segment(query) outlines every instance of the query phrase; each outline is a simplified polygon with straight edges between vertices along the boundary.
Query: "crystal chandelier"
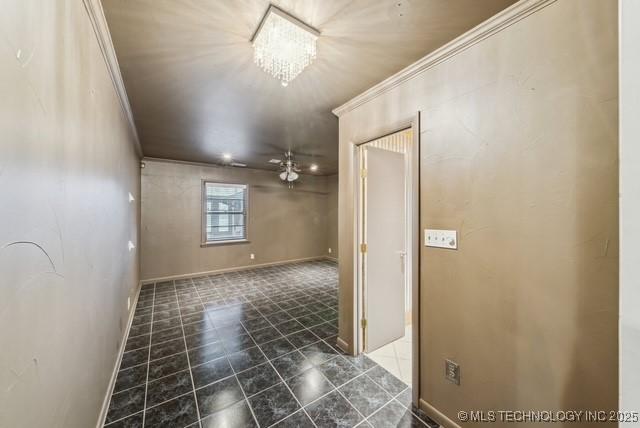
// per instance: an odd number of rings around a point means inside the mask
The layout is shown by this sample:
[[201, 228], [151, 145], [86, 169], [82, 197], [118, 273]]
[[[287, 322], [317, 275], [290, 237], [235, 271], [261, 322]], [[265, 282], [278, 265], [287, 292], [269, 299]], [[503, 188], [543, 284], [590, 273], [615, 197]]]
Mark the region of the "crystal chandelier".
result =
[[265, 71], [278, 79], [284, 87], [306, 68], [316, 58], [316, 41], [320, 33], [313, 28], [271, 4], [251, 40], [254, 48], [254, 62]]

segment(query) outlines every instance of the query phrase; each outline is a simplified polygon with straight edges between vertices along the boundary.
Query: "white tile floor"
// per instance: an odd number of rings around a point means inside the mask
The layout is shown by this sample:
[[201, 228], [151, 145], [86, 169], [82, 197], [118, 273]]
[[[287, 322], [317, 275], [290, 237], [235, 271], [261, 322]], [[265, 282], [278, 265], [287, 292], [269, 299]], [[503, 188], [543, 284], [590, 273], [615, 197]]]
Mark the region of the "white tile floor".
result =
[[412, 375], [412, 328], [410, 325], [405, 327], [405, 336], [378, 349], [366, 355], [411, 387]]

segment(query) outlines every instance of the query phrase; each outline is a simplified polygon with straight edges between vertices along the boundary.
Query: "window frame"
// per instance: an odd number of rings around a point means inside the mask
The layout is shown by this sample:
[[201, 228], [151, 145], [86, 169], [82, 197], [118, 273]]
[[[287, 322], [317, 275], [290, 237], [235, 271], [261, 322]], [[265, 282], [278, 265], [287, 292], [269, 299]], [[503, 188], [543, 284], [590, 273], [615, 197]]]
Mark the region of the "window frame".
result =
[[[248, 183], [228, 182], [211, 179], [202, 179], [201, 190], [201, 247], [207, 247], [211, 246], [249, 243], [249, 193], [250, 187]], [[208, 241], [206, 227], [207, 227], [206, 208], [207, 197], [206, 194], [207, 185], [216, 185], [234, 187], [244, 187], [244, 209], [243, 211], [245, 227], [245, 233], [243, 238], [235, 239], [229, 239], [212, 241]]]

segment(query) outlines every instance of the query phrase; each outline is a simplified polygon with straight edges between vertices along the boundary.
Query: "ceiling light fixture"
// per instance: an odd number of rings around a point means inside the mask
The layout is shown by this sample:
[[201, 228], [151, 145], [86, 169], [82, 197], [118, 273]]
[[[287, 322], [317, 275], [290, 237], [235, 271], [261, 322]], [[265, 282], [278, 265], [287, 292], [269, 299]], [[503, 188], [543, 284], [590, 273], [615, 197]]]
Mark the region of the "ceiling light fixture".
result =
[[293, 154], [289, 151], [285, 153], [284, 158], [280, 164], [280, 172], [279, 176], [282, 181], [287, 182], [289, 188], [293, 188], [293, 182], [299, 178], [299, 174], [300, 170], [297, 165], [293, 158]]
[[311, 170], [309, 171], [316, 172], [318, 169], [318, 165], [316, 164], [311, 164], [309, 169]]
[[222, 156], [225, 161], [230, 161], [232, 159], [232, 155], [228, 153], [224, 153]]
[[319, 31], [273, 5], [270, 5], [265, 14], [251, 40], [254, 50], [254, 62], [265, 71], [280, 81], [282, 85], [286, 86], [316, 58], [316, 41], [319, 35]]

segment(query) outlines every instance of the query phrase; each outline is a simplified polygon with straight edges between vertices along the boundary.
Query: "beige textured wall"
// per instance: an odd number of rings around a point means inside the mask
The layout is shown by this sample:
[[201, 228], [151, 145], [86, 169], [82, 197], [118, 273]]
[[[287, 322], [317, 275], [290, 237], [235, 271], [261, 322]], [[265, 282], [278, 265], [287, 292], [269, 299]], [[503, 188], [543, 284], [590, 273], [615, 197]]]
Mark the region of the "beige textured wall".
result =
[[332, 248], [332, 253], [326, 255], [337, 260], [339, 256], [338, 233], [338, 175], [327, 176], [328, 196], [327, 219], [327, 235], [328, 239], [327, 248]]
[[[145, 160], [146, 167], [142, 171], [142, 226], [141, 277], [146, 279], [182, 275], [275, 262], [325, 256], [327, 248], [327, 217], [328, 197], [326, 177], [304, 175], [293, 189], [289, 189], [279, 179], [276, 172], [262, 170], [205, 166], [181, 163]], [[244, 184], [249, 184], [249, 243], [242, 243], [201, 247], [201, 188], [203, 179]], [[255, 260], [250, 259], [250, 253], [255, 254]]]
[[54, 1], [23, 0], [0, 2], [0, 148], [0, 427], [48, 427], [83, 428], [95, 426], [106, 393], [128, 317], [126, 299], [135, 293], [138, 281], [138, 252], [128, 252], [127, 241], [137, 242], [139, 205], [128, 201], [129, 191], [139, 200], [139, 164], [130, 133], [86, 11], [81, 1], [58, 0]]
[[[352, 143], [374, 136], [421, 111], [421, 227], [455, 229], [459, 232], [459, 251], [421, 248], [421, 399], [455, 421], [458, 409], [616, 409], [617, 399], [618, 235], [617, 138], [617, 0], [559, 0], [345, 115], [340, 118], [340, 337], [351, 344], [353, 337], [353, 198]], [[462, 383], [459, 387], [444, 379], [444, 358], [451, 358], [461, 364]]]

